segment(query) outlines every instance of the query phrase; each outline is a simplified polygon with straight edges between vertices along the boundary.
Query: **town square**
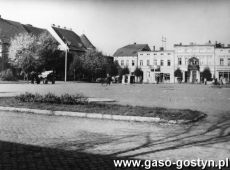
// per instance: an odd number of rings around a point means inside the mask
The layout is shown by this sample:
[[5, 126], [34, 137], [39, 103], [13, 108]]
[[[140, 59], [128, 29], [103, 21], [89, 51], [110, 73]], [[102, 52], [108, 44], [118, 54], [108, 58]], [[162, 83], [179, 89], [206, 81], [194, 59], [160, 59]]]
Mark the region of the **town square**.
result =
[[102, 0], [72, 1], [56, 0], [40, 1], [18, 0], [0, 0], [0, 159], [0, 169], [25, 170], [33, 170], [106, 169], [161, 169], [206, 170], [221, 169], [226, 170], [230, 168], [230, 40], [229, 30], [230, 4], [227, 0], [216, 1], [212, 0], [193, 0], [189, 1], [181, 0], [170, 1], [166, 0], [122, 1]]

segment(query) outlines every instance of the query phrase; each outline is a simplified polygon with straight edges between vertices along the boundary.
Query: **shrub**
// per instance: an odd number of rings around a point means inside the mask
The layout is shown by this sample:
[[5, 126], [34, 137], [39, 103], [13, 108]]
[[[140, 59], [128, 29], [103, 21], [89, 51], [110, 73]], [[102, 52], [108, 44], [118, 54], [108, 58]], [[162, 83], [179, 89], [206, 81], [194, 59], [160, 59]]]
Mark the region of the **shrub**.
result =
[[67, 104], [71, 105], [78, 104], [87, 104], [88, 102], [87, 98], [82, 95], [78, 94], [74, 95], [65, 94], [60, 97], [55, 95], [51, 93], [48, 93], [44, 95], [36, 94], [38, 93], [34, 94], [30, 93], [26, 92], [26, 93], [16, 96], [16, 99], [22, 102], [33, 102], [44, 103], [61, 104]]
[[25, 94], [21, 94], [18, 96], [16, 96], [16, 99], [22, 102], [34, 102], [35, 95], [31, 93], [26, 92]]
[[56, 96], [55, 95], [51, 93], [48, 93], [44, 95], [42, 102], [47, 103], [54, 103], [59, 104], [60, 102], [60, 97]]
[[83, 96], [79, 94], [75, 95], [73, 95], [65, 94], [61, 96], [60, 100], [62, 104], [73, 104], [71, 105], [76, 104], [83, 104], [87, 103], [87, 98], [86, 98]]
[[0, 74], [1, 80], [6, 81], [13, 81], [17, 80], [15, 76], [14, 77], [13, 73], [11, 69], [9, 69], [2, 71]]

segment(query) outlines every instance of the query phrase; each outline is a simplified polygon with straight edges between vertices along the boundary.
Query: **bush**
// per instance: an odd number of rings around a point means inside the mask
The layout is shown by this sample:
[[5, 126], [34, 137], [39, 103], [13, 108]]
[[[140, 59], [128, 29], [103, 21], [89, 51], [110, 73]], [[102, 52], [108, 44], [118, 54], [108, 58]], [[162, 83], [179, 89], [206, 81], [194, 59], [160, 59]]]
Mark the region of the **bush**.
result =
[[46, 93], [48, 94], [45, 94], [42, 100], [43, 103], [54, 103], [59, 104], [60, 102], [60, 97], [56, 96], [55, 95], [51, 93]]
[[55, 95], [51, 93], [48, 93], [44, 95], [36, 94], [38, 93], [34, 94], [26, 92], [25, 94], [21, 94], [17, 96], [16, 95], [16, 99], [22, 102], [33, 102], [44, 103], [61, 104], [66, 104], [70, 105], [79, 104], [87, 104], [88, 102], [87, 98], [82, 95], [78, 94], [74, 95], [65, 94], [60, 97]]
[[18, 96], [16, 96], [16, 99], [22, 102], [34, 102], [35, 96], [34, 94], [26, 92], [25, 94], [21, 94]]
[[13, 73], [11, 69], [9, 69], [2, 71], [0, 74], [1, 80], [6, 81], [13, 81], [17, 80], [15, 76], [14, 77]]

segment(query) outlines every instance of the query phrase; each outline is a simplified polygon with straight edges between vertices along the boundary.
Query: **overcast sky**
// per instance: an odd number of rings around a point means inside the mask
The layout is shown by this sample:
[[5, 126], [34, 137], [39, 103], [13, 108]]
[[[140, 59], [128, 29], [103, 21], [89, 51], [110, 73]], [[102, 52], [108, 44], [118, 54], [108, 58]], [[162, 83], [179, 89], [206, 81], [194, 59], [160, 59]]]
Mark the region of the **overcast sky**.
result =
[[217, 41], [230, 44], [230, 0], [142, 0], [118, 0], [114, 1], [110, 0], [0, 0], [0, 14], [3, 18], [20, 22], [24, 24], [31, 24], [35, 26], [49, 29], [52, 23], [63, 27], [72, 28], [80, 36], [83, 32], [97, 48], [107, 54], [113, 54], [116, 49], [128, 44], [137, 43], [148, 43], [151, 47], [155, 44], [158, 49], [161, 44], [161, 38], [163, 34], [167, 39], [167, 48], [172, 49], [174, 43], [190, 43], [188, 42], [204, 43], [211, 39], [212, 42]]

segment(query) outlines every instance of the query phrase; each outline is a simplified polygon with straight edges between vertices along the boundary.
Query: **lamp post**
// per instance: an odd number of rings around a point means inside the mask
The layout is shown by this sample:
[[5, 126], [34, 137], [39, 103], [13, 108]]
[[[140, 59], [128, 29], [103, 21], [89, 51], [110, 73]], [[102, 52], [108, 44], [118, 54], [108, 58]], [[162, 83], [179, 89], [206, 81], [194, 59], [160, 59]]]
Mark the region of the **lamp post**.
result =
[[65, 78], [64, 80], [66, 83], [67, 79], [67, 61], [68, 51], [68, 47], [66, 42], [65, 56]]

